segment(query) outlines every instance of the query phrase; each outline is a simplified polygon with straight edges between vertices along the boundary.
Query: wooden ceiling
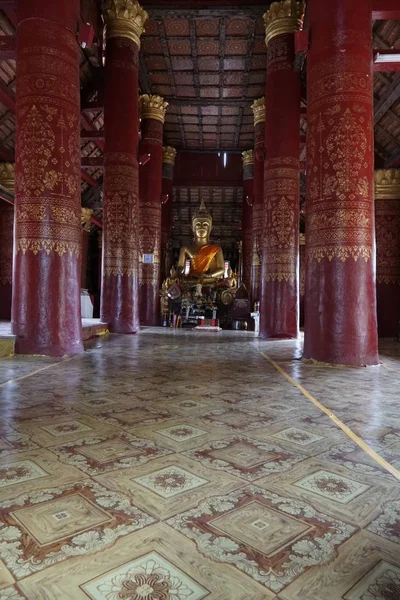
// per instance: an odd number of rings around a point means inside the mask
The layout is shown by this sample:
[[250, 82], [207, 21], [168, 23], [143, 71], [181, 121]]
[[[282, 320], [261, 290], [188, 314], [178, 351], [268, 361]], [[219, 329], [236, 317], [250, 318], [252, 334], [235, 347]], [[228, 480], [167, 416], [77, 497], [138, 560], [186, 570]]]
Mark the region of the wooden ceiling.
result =
[[143, 92], [161, 94], [170, 104], [166, 116], [164, 135], [167, 143], [178, 148], [214, 150], [246, 149], [252, 146], [254, 135], [253, 117], [251, 105], [254, 99], [264, 95], [265, 83], [266, 46], [264, 41], [265, 33], [261, 15], [245, 14], [238, 16], [233, 12], [210, 16], [209, 11], [188, 10], [178, 16], [168, 10], [149, 10], [151, 17], [146, 27], [146, 32], [142, 39], [142, 52], [140, 76], [140, 84]]

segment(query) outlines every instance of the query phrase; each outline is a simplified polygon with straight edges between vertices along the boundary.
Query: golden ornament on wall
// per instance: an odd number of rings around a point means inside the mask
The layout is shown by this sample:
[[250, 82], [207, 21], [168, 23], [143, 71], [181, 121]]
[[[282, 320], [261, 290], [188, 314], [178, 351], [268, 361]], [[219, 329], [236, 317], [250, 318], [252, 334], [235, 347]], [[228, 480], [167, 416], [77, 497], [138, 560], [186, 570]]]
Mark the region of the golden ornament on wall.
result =
[[6, 162], [2, 162], [0, 165], [0, 185], [8, 190], [13, 191], [15, 186], [15, 167], [14, 163]]
[[400, 200], [400, 169], [385, 169], [380, 170], [376, 170], [374, 174], [374, 179], [375, 199], [378, 200]]
[[242, 158], [243, 164], [244, 166], [249, 165], [253, 165], [254, 163], [254, 157], [253, 150], [252, 149], [242, 152]]

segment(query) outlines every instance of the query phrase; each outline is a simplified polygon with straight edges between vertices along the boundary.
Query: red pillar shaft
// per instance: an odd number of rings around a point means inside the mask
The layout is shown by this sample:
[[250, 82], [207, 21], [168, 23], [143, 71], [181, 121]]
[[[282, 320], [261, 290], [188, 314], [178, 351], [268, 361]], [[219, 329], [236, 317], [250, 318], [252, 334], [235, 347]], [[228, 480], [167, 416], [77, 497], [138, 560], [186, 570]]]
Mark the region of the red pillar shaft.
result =
[[246, 164], [245, 160], [244, 158], [243, 171], [243, 195], [242, 218], [242, 250], [243, 272], [242, 279], [244, 284], [249, 292], [250, 294], [251, 288], [252, 261], [253, 255], [253, 234], [252, 230], [253, 220], [253, 205], [254, 173], [254, 166], [253, 162]]
[[262, 249], [263, 215], [263, 200], [264, 178], [265, 139], [265, 122], [262, 121], [255, 124], [254, 168], [254, 190], [253, 213], [253, 222], [252, 226], [253, 238], [252, 272], [251, 273], [251, 298], [252, 302], [260, 301], [261, 297], [261, 271]]
[[[154, 326], [159, 324], [160, 316], [160, 299], [159, 295], [160, 287], [161, 224], [162, 160], [162, 145], [163, 125], [158, 119], [142, 119], [142, 136], [140, 146], [140, 156], [150, 154], [150, 160], [141, 166], [139, 187], [140, 193], [140, 284], [140, 324], [147, 326]], [[152, 262], [143, 262], [144, 255], [152, 256]]]
[[104, 131], [105, 136], [103, 222], [103, 267], [101, 305], [101, 320], [109, 324], [110, 331], [116, 333], [135, 333], [139, 330], [138, 307], [138, 165], [137, 157], [138, 135], [138, 45], [128, 38], [122, 37], [107, 38], [105, 76]]
[[20, 0], [18, 10], [17, 43], [17, 80], [16, 99], [17, 129], [16, 152], [15, 236], [12, 313], [12, 328], [16, 338], [17, 353], [59, 356], [83, 351], [80, 306], [81, 216], [80, 199], [80, 124], [79, 49], [76, 39], [76, 31], [79, 12], [79, 1]]
[[13, 206], [0, 200], [0, 320], [10, 321], [11, 317], [12, 278], [13, 246], [13, 236], [14, 208]]
[[304, 357], [321, 362], [358, 366], [378, 364], [375, 271], [373, 184], [373, 86], [371, 33], [372, 27], [371, 0], [333, 0], [324, 4], [318, 0], [309, 0], [308, 8], [311, 45], [308, 54], [307, 82], [308, 98], [306, 248], [306, 284]]
[[169, 275], [169, 271], [172, 265], [171, 247], [172, 211], [173, 181], [173, 176], [174, 164], [163, 159], [162, 168], [162, 193], [163, 203], [161, 209], [161, 280], [163, 280]]
[[262, 292], [260, 310], [260, 337], [297, 338], [299, 326], [299, 281], [298, 271], [299, 249], [300, 143], [300, 121], [301, 89], [300, 74], [294, 70], [294, 33], [285, 33], [269, 39], [268, 46], [266, 91], [266, 119], [265, 128], [266, 146], [264, 170], [264, 200], [263, 213], [265, 226], [263, 240], [262, 283]]
[[394, 337], [399, 335], [400, 331], [400, 171], [391, 170], [387, 171], [376, 171], [375, 176], [375, 206], [377, 262], [376, 269], [377, 280], [376, 284], [378, 331], [379, 337]]

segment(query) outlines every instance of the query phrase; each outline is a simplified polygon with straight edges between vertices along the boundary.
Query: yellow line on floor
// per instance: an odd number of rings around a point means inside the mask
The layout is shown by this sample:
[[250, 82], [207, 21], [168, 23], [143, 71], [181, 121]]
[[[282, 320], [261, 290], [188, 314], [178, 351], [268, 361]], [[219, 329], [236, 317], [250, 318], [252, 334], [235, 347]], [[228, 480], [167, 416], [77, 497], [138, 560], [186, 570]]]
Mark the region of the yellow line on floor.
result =
[[327, 408], [317, 400], [301, 385], [297, 382], [277, 363], [271, 358], [263, 352], [259, 352], [263, 357], [310, 401], [330, 418], [344, 433], [360, 447], [382, 467], [389, 472], [400, 481], [400, 471], [389, 463], [367, 444], [348, 427], [329, 409]]
[[10, 379], [6, 381], [0, 383], [0, 387], [2, 387], [12, 382], [15, 382], [29, 377], [48, 369], [65, 363], [73, 359], [75, 357], [73, 356], [72, 356], [56, 363], [52, 363], [34, 371], [28, 373], [19, 377]]

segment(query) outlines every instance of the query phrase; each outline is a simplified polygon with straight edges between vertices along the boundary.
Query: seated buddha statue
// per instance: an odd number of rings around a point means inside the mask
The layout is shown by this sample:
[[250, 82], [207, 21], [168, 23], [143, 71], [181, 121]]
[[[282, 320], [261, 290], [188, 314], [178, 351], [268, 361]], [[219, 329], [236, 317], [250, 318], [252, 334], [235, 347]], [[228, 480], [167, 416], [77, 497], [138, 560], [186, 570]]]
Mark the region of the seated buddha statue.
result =
[[225, 263], [222, 248], [218, 245], [210, 243], [209, 239], [212, 228], [212, 217], [207, 211], [203, 200], [199, 210], [192, 218], [192, 228], [194, 236], [193, 243], [187, 246], [181, 247], [178, 263], [178, 273], [182, 278], [184, 275], [186, 260], [190, 258], [191, 264], [190, 272], [187, 276], [188, 280], [198, 281], [204, 284], [210, 284], [215, 282], [224, 277]]

